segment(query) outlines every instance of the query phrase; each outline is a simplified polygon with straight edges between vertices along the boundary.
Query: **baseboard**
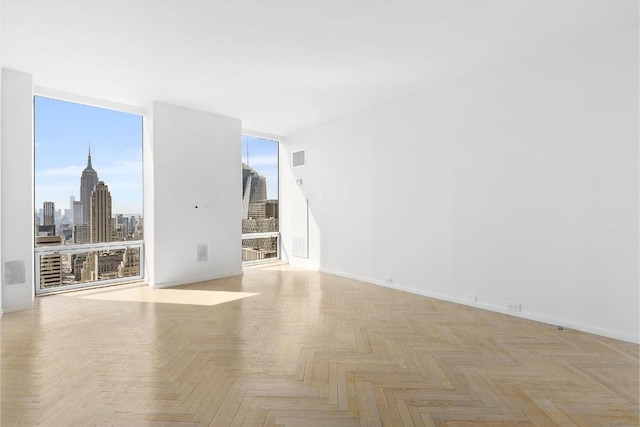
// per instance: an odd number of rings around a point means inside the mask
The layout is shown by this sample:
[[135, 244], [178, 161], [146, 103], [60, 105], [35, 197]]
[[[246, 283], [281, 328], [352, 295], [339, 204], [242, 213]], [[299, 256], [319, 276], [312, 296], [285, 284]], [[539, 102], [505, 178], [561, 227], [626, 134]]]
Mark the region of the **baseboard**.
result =
[[306, 258], [302, 258], [291, 256], [293, 257], [289, 257], [288, 264], [295, 267], [304, 268], [315, 271], [322, 271], [319, 266], [315, 263], [308, 260], [310, 259]]
[[523, 312], [515, 313], [496, 305], [484, 303], [470, 302], [464, 299], [448, 295], [431, 292], [384, 282], [379, 280], [351, 274], [329, 269], [320, 269], [321, 272], [368, 283], [379, 286], [449, 302], [499, 313], [507, 315], [565, 328], [619, 340], [636, 344], [640, 344], [640, 337], [632, 334], [592, 326], [574, 322], [566, 319], [561, 319], [533, 312]]
[[2, 310], [2, 314], [12, 313], [15, 312], [31, 310], [33, 308], [33, 304], [29, 304], [29, 305], [20, 306], [12, 307], [4, 307]]

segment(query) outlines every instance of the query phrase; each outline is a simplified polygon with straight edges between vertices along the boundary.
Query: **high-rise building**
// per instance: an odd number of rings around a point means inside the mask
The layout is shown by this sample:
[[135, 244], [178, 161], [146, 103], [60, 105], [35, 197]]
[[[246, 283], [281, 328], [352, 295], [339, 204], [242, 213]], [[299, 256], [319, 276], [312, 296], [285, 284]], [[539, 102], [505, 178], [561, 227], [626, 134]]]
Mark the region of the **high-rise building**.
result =
[[74, 244], [81, 244], [90, 243], [90, 238], [89, 225], [85, 224], [81, 224], [77, 225], [74, 225], [72, 231], [72, 239]]
[[122, 214], [116, 214], [114, 224], [114, 232], [117, 236], [117, 241], [129, 240], [130, 235], [133, 234], [133, 230], [130, 230], [129, 223], [129, 219]]
[[98, 181], [93, 190], [90, 197], [90, 216], [89, 220], [90, 232], [90, 242], [92, 243], [113, 241], [112, 237], [113, 233], [112, 228], [112, 199], [107, 185], [102, 181]]
[[140, 220], [136, 222], [134, 229], [133, 238], [135, 240], [139, 240], [143, 239], [144, 234], [144, 230], [142, 218], [140, 218]]
[[92, 167], [90, 148], [89, 150], [87, 166], [82, 172], [80, 190], [80, 196], [82, 204], [83, 216], [82, 224], [90, 224], [91, 213], [90, 206], [90, 202], [92, 191], [99, 181], [97, 173]]
[[72, 254], [71, 257], [71, 266], [74, 277], [74, 280], [79, 282], [82, 280], [81, 275], [83, 264], [87, 258], [87, 254]]
[[55, 206], [54, 202], [50, 202], [48, 201], [43, 203], [43, 207], [44, 217], [43, 225], [48, 226], [55, 225]]
[[56, 236], [56, 229], [55, 225], [41, 225], [37, 227], [37, 232], [36, 236], [44, 237], [45, 236]]
[[59, 286], [62, 284], [63, 277], [62, 272], [62, 256], [58, 253], [53, 254], [40, 255], [40, 288], [43, 289], [48, 287]]
[[136, 217], [134, 216], [130, 216], [129, 221], [129, 230], [131, 230], [133, 232], [135, 230], [137, 223]]
[[75, 201], [73, 202], [72, 211], [72, 223], [75, 227], [75, 225], [80, 225], [84, 224], [83, 219], [84, 221], [83, 214], [83, 203], [80, 201]]
[[54, 202], [44, 202], [42, 212], [43, 223], [37, 227], [36, 236], [56, 236], [55, 215], [55, 206]]
[[118, 278], [136, 276], [140, 275], [140, 250], [137, 248], [133, 248], [127, 247], [124, 252], [122, 259], [118, 267]]
[[[266, 178], [253, 169], [243, 163], [243, 183], [242, 226], [242, 233], [273, 232], [278, 230], [278, 200], [267, 200], [267, 193]], [[248, 241], [243, 240], [243, 245]]]
[[116, 251], [98, 252], [89, 252], [83, 262], [80, 274], [81, 278], [81, 282], [114, 279], [118, 277], [119, 268], [123, 260], [123, 257], [125, 250], [114, 250]]
[[97, 260], [98, 252], [88, 252], [82, 264], [80, 275], [80, 282], [87, 282], [94, 281], [98, 280], [97, 269]]
[[[60, 286], [63, 280], [62, 265], [62, 255], [58, 253], [54, 253], [52, 254], [44, 254], [40, 256], [40, 287], [41, 289], [54, 286]], [[36, 236], [36, 246], [56, 246], [61, 244], [61, 236]]]
[[118, 277], [118, 273], [119, 267], [123, 259], [124, 250], [114, 250], [116, 251], [102, 252], [94, 258], [96, 265], [95, 271], [97, 272], [97, 278], [94, 280], [101, 280], [114, 279]]
[[266, 178], [250, 167], [243, 163], [243, 193], [242, 216], [243, 219], [254, 218], [264, 218], [264, 206], [267, 196]]
[[265, 218], [269, 218], [278, 219], [279, 217], [279, 207], [278, 200], [276, 199], [270, 199], [272, 200], [267, 200], [265, 203]]
[[[266, 178], [250, 167], [243, 163], [242, 228], [242, 234], [269, 232], [278, 232], [278, 200], [267, 200], [267, 193]], [[242, 238], [242, 261], [253, 261], [278, 257], [277, 237], [270, 238]]]

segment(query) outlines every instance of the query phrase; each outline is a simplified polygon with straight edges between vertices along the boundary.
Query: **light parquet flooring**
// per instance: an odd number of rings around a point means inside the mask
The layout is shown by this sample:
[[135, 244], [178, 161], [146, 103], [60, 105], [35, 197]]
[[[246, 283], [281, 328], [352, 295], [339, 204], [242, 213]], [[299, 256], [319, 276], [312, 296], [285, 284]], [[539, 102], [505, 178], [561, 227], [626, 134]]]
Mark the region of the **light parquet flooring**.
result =
[[[400, 292], [330, 275], [282, 266], [247, 269], [243, 276], [183, 286], [170, 291], [169, 298], [181, 303], [157, 302], [152, 291], [142, 287], [138, 298], [129, 287], [115, 287], [37, 298], [34, 310], [7, 314], [1, 321], [1, 426], [317, 426], [638, 426], [638, 346], [605, 338]], [[229, 292], [238, 293], [238, 299], [228, 298]], [[165, 293], [159, 301], [168, 301]]]

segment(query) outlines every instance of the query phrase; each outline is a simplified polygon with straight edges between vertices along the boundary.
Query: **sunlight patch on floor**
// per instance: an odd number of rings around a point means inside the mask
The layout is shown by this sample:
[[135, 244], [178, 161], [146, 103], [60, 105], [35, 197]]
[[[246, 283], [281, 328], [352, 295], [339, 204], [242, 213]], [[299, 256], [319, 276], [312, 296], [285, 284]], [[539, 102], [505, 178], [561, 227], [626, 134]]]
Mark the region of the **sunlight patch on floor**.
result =
[[194, 290], [190, 289], [153, 289], [145, 285], [135, 285], [137, 286], [119, 287], [117, 289], [86, 291], [77, 292], [65, 294], [65, 296], [93, 300], [139, 302], [183, 304], [211, 306], [257, 295], [259, 293]]

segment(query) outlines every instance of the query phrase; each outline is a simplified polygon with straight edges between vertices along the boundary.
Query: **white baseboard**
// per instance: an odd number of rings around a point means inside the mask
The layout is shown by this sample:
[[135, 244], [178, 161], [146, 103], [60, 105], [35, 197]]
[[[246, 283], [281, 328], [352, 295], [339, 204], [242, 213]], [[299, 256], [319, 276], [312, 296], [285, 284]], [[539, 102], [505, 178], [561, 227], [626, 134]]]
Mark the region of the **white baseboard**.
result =
[[33, 308], [33, 304], [29, 304], [29, 305], [18, 306], [10, 307], [4, 307], [1, 312], [3, 314], [16, 312], [30, 310]]
[[463, 305], [499, 313], [556, 326], [562, 326], [563, 328], [570, 329], [637, 344], [640, 343], [640, 337], [635, 335], [613, 330], [578, 323], [565, 319], [554, 318], [554, 317], [532, 312], [523, 312], [515, 313], [496, 305], [476, 302], [469, 302], [463, 298], [421, 290], [394, 284], [389, 284], [379, 280], [355, 275], [334, 270], [321, 268], [320, 271], [325, 273], [369, 283], [380, 286], [427, 297]]

